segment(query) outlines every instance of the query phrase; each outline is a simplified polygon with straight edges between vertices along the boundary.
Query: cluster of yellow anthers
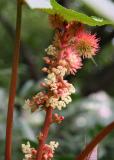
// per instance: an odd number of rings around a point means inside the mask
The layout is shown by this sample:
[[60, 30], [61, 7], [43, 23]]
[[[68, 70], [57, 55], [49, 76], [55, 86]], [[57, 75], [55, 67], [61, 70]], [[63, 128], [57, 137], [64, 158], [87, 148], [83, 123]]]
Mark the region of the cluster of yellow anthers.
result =
[[[65, 21], [60, 17], [56, 16], [58, 15], [54, 15], [50, 17], [51, 24], [54, 27], [56, 31], [54, 39], [52, 44], [45, 50], [47, 54], [44, 58], [46, 65], [47, 66], [42, 69], [43, 72], [47, 73], [47, 76], [41, 84], [44, 88], [44, 91], [41, 91], [30, 100], [29, 99], [25, 101], [25, 103], [24, 108], [29, 109], [33, 112], [40, 108], [46, 111], [46, 113], [49, 108], [53, 109], [51, 110], [56, 109], [61, 110], [61, 109], [66, 107], [66, 105], [72, 101], [71, 96], [71, 94], [75, 93], [75, 87], [65, 79], [65, 76], [71, 74], [75, 75], [78, 70], [82, 68], [82, 59], [85, 58], [91, 58], [95, 55], [98, 50], [99, 46], [98, 42], [100, 41], [97, 39], [95, 34], [93, 35], [85, 30], [82, 24], [75, 22], [71, 22], [69, 23]], [[53, 117], [52, 122], [60, 123], [64, 118], [63, 116], [58, 116], [60, 115], [56, 114]], [[53, 152], [47, 156], [48, 155], [44, 156], [42, 151], [41, 153], [38, 152], [37, 156], [42, 153], [41, 157], [43, 156], [43, 160], [50, 160], [53, 156]], [[24, 152], [29, 158], [29, 154]], [[46, 129], [48, 129], [49, 125], [48, 126], [47, 124]], [[28, 143], [28, 148], [31, 150]], [[45, 131], [46, 132], [41, 134], [43, 134], [48, 133]], [[45, 150], [47, 149], [44, 147], [44, 151]], [[27, 160], [32, 160], [28, 158]], [[44, 141], [43, 139], [40, 141]], [[47, 134], [46, 136], [43, 137], [47, 137]], [[46, 146], [48, 145], [43, 144]], [[41, 158], [39, 159], [42, 160]]]
[[[46, 160], [50, 158], [50, 159], [53, 158], [54, 153], [56, 148], [58, 147], [59, 143], [54, 141], [50, 141], [50, 143], [49, 144], [45, 144], [43, 148], [43, 153], [42, 160]], [[25, 155], [24, 159], [22, 160], [35, 160], [36, 158], [37, 150], [35, 148], [31, 148], [30, 144], [28, 141], [26, 145], [24, 144], [22, 144], [22, 150]]]

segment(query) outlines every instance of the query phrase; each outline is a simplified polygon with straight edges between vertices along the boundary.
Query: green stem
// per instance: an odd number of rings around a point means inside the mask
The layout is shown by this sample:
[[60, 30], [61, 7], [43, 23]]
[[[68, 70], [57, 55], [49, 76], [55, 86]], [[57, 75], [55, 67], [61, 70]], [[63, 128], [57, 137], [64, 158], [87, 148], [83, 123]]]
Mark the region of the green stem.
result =
[[12, 134], [13, 122], [13, 118], [14, 104], [16, 93], [16, 87], [18, 71], [19, 58], [20, 46], [20, 41], [21, 25], [22, 9], [22, 2], [21, 0], [17, 0], [17, 11], [16, 28], [15, 45], [14, 50], [12, 66], [12, 71], [10, 87], [9, 93], [9, 97], [8, 108], [7, 116], [6, 133], [6, 138], [5, 155], [5, 160], [11, 160], [12, 158]]

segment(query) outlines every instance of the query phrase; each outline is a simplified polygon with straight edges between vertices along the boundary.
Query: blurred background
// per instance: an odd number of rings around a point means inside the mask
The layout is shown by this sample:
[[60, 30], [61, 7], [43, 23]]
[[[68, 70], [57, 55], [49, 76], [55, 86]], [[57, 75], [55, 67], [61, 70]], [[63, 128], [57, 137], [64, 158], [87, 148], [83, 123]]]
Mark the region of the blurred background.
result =
[[[72, 95], [73, 101], [62, 113], [65, 117], [64, 122], [60, 125], [52, 125], [50, 133], [49, 140], [56, 140], [61, 144], [57, 151], [55, 160], [72, 160], [74, 156], [79, 154], [86, 144], [90, 142], [93, 137], [104, 127], [114, 119], [114, 26], [90, 27], [85, 26], [93, 33], [97, 33], [97, 36], [101, 39], [100, 44], [100, 50], [95, 59], [96, 65], [90, 60], [85, 60], [84, 65], [82, 70], [78, 72], [76, 76], [72, 77], [68, 77], [69, 81], [72, 82], [77, 89], [76, 95]], [[44, 118], [44, 112], [38, 112], [31, 114], [23, 109], [24, 100], [30, 97], [41, 90], [40, 81], [46, 76], [42, 74], [41, 69], [44, 65], [44, 63], [42, 59], [45, 54], [44, 49], [48, 47], [52, 40], [54, 32], [49, 25], [47, 15], [39, 12], [30, 10], [27, 6], [23, 6], [22, 34], [21, 49], [21, 55], [19, 69], [19, 74], [15, 107], [14, 119], [13, 140], [13, 160], [22, 159], [23, 155], [21, 152], [21, 144], [27, 142], [28, 139], [34, 147], [37, 145], [37, 141], [36, 137], [42, 126]], [[12, 56], [14, 45], [15, 26], [16, 14], [16, 1], [0, 0], [0, 159], [4, 160], [5, 133], [5, 129], [7, 106], [9, 85], [11, 72]], [[91, 4], [91, 0], [60, 0], [59, 3], [64, 6], [87, 14], [91, 16], [98, 16], [103, 17], [114, 22], [114, 1], [108, 0], [102, 0], [102, 4], [97, 0], [93, 0]], [[99, 160], [114, 160], [114, 131], [99, 145]]]

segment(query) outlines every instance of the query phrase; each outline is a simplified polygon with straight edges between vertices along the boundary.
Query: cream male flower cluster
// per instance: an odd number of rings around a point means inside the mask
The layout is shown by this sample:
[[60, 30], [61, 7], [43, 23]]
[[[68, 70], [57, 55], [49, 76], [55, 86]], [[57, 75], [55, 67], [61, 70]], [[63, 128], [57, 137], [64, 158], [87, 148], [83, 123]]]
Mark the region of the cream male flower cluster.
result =
[[[44, 59], [46, 66], [41, 70], [47, 74], [47, 76], [41, 84], [44, 88], [44, 90], [40, 92], [36, 95], [30, 100], [29, 99], [25, 101], [25, 105], [24, 107], [29, 109], [33, 112], [40, 108], [44, 110], [46, 110], [51, 107], [54, 111], [56, 109], [61, 110], [67, 106], [72, 100], [71, 95], [76, 91], [74, 86], [66, 80], [65, 81], [65, 76], [70, 75], [70, 74], [75, 75], [79, 69], [81, 69], [83, 64], [82, 62], [83, 58], [92, 58], [96, 53], [98, 50], [99, 46], [98, 42], [100, 41], [96, 38], [96, 36], [94, 33], [93, 35], [85, 30], [81, 23], [73, 22], [67, 22], [60, 17], [56, 15], [52, 15], [51, 17], [50, 15], [50, 20], [52, 27], [56, 30], [53, 42], [49, 47], [45, 50], [47, 54], [44, 58]], [[49, 145], [45, 144], [43, 149], [42, 160], [51, 160], [53, 157], [54, 152], [58, 145], [58, 143], [52, 142], [51, 141]], [[35, 155], [37, 151], [35, 149], [31, 148], [29, 143], [26, 145], [22, 145], [23, 151], [25, 154], [25, 159], [28, 160], [33, 160]], [[53, 116], [53, 118], [52, 122], [60, 123], [64, 118], [63, 116], [59, 116], [56, 112]]]
[[[50, 145], [46, 144], [44, 145], [43, 149], [43, 153], [42, 160], [45, 160], [52, 159], [56, 148], [58, 147], [59, 143], [54, 141], [52, 141], [48, 144]], [[35, 160], [36, 158], [37, 150], [35, 148], [31, 148], [30, 144], [28, 141], [26, 145], [24, 144], [22, 144], [22, 150], [25, 155], [24, 159], [22, 160]]]

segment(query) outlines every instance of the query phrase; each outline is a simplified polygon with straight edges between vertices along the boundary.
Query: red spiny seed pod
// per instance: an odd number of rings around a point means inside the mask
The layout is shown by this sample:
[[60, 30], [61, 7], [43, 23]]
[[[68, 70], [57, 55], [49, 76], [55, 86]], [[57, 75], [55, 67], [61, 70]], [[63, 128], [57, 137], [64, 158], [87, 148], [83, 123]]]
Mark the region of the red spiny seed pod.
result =
[[84, 31], [81, 31], [77, 32], [76, 37], [76, 48], [75, 48], [78, 54], [82, 56], [84, 58], [92, 58], [92, 56], [96, 55], [97, 52], [99, 48], [99, 40], [96, 36], [96, 34], [92, 34], [83, 30]]

